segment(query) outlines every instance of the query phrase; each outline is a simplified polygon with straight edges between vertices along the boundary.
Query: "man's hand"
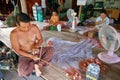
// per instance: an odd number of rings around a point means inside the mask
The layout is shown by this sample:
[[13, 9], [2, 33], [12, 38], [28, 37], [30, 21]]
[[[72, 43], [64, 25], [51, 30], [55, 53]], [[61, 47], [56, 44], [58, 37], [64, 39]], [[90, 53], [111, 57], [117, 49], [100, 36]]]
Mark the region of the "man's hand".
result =
[[32, 49], [32, 54], [34, 55], [38, 53], [39, 53], [39, 49]]
[[33, 55], [32, 58], [34, 61], [40, 60], [40, 58], [35, 55]]

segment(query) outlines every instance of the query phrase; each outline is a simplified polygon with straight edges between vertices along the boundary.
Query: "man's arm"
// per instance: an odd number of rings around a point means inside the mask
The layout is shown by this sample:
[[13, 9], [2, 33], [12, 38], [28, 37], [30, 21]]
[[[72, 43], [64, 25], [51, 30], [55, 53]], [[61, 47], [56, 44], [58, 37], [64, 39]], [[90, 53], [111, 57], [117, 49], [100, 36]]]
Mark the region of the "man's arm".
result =
[[37, 33], [36, 37], [35, 46], [36, 48], [40, 47], [43, 41], [43, 38], [41, 32], [37, 26], [36, 25], [36, 29], [35, 27]]

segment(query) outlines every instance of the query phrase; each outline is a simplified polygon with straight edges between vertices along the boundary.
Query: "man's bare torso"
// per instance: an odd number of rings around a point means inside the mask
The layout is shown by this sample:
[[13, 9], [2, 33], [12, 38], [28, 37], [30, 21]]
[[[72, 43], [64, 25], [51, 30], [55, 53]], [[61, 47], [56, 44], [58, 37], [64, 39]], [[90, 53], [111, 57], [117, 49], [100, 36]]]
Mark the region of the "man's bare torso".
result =
[[18, 37], [18, 42], [21, 50], [27, 51], [28, 52], [32, 50], [32, 47], [35, 43], [37, 36], [36, 29], [35, 31], [34, 26], [31, 26], [29, 30], [24, 32], [19, 30], [19, 28], [15, 31], [17, 31], [16, 37]]

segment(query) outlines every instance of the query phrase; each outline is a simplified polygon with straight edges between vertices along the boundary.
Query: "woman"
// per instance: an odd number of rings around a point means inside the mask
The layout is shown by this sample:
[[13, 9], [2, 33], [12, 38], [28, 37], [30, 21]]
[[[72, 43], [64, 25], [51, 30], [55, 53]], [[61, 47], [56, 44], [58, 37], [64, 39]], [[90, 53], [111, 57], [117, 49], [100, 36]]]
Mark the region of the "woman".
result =
[[49, 20], [50, 25], [55, 26], [56, 26], [60, 23], [58, 14], [56, 13], [58, 12], [53, 11], [52, 14], [50, 21]]
[[109, 17], [108, 19], [106, 11], [101, 11], [100, 14], [100, 16], [96, 18], [95, 25], [95, 27], [94, 28], [90, 28], [89, 31], [93, 31], [98, 32], [98, 31], [101, 27], [109, 25]]
[[100, 27], [104, 26], [109, 25], [109, 17], [108, 19], [106, 11], [103, 11], [101, 12], [99, 17], [97, 17], [95, 24], [96, 26], [95, 27], [96, 29], [100, 29]]

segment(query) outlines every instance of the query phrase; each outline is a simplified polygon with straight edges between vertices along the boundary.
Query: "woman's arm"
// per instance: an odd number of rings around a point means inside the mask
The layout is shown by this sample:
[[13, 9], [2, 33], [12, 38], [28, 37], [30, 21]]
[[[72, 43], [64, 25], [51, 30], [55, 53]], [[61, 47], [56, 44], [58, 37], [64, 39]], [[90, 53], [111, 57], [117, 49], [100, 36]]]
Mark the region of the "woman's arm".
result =
[[102, 21], [100, 17], [97, 17], [95, 24], [96, 25], [102, 24]]

